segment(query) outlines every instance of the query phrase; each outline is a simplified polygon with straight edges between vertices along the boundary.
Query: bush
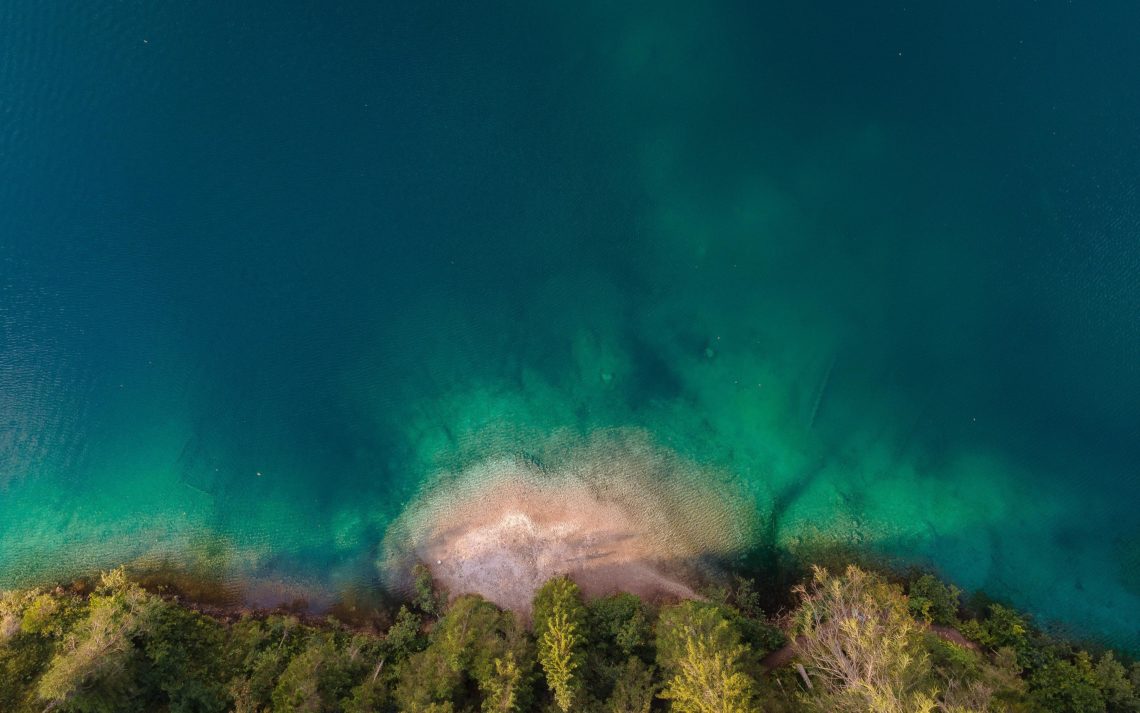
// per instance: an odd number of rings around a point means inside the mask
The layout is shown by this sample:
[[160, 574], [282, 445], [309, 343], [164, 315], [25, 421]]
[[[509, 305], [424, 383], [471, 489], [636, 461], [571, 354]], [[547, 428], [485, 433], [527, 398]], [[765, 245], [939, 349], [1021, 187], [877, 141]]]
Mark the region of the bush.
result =
[[950, 626], [957, 624], [961, 590], [952, 585], [946, 585], [931, 575], [927, 574], [912, 582], [909, 589], [908, 605], [912, 614], [928, 623]]
[[1030, 690], [1030, 700], [1037, 709], [1054, 713], [1096, 713], [1106, 711], [1106, 702], [1088, 654], [1082, 651], [1072, 662], [1060, 660], [1050, 661], [1032, 675], [1029, 682]]
[[1003, 648], [1008, 648], [1015, 652], [1018, 665], [1024, 670], [1031, 673], [1059, 658], [1064, 659], [1071, 655], [1071, 648], [1051, 639], [1033, 627], [1030, 617], [998, 603], [989, 603], [985, 618], [966, 620], [958, 628], [963, 635], [993, 652]]
[[649, 661], [652, 644], [652, 629], [649, 613], [644, 603], [636, 596], [626, 593], [621, 593], [606, 597], [600, 598], [586, 605], [587, 616], [586, 629], [590, 643], [591, 653], [595, 653], [609, 661], [624, 661], [634, 655]]
[[229, 708], [229, 697], [222, 682], [226, 672], [218, 655], [223, 647], [225, 636], [224, 628], [215, 620], [177, 605], [156, 599], [145, 637], [135, 643], [142, 646], [143, 666], [138, 678], [150, 697], [163, 699], [172, 713], [209, 713], [213, 711], [220, 713]]
[[1095, 674], [1098, 686], [1106, 702], [1106, 708], [1109, 713], [1133, 713], [1140, 712], [1140, 698], [1137, 694], [1134, 682], [1130, 679], [1127, 671], [1123, 665], [1115, 659], [1114, 654], [1110, 651], [1102, 655], [1095, 667]]
[[446, 606], [447, 598], [447, 593], [437, 589], [431, 574], [427, 566], [421, 563], [414, 566], [413, 571], [413, 605], [426, 615], [433, 617], [437, 617], [441, 615]]

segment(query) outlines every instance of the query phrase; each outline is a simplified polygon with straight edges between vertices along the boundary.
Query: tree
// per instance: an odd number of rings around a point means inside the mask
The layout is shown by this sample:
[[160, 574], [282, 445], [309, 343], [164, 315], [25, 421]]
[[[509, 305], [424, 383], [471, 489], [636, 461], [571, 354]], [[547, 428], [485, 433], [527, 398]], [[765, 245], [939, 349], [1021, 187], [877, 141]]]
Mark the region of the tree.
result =
[[329, 633], [321, 633], [312, 637], [303, 651], [292, 658], [280, 676], [272, 694], [273, 710], [278, 713], [333, 713], [340, 710], [339, 701], [349, 693], [355, 674], [360, 673], [359, 666], [354, 667], [337, 645], [335, 637]]
[[1032, 628], [1028, 619], [1011, 608], [992, 602], [988, 607], [987, 615], [983, 620], [972, 619], [962, 624], [960, 630], [966, 637], [994, 651], [1006, 647], [1016, 652], [1018, 662], [1021, 667], [1027, 669], [1034, 669], [1046, 662], [1043, 652], [1032, 645], [1030, 639]]
[[435, 704], [450, 704], [461, 710], [472, 703], [468, 694], [472, 688], [477, 689], [484, 702], [490, 698], [499, 706], [521, 707], [527, 699], [530, 663], [534, 659], [525, 636], [511, 613], [502, 611], [477, 595], [466, 595], [455, 599], [432, 631], [428, 648], [409, 657], [400, 668], [399, 683], [396, 689], [396, 699], [402, 710], [424, 709]]
[[376, 676], [369, 674], [365, 679], [352, 689], [351, 693], [342, 703], [344, 713], [375, 713], [382, 710], [388, 710], [387, 706], [390, 700], [391, 693], [387, 681]]
[[486, 679], [481, 686], [484, 694], [482, 705], [482, 710], [487, 713], [508, 713], [518, 710], [519, 696], [522, 679], [522, 671], [517, 663], [513, 651], [508, 651], [503, 658], [495, 658], [493, 662], [493, 674]]
[[451, 706], [453, 697], [457, 695], [464, 677], [449, 665], [440, 647], [433, 643], [425, 650], [412, 655], [400, 666], [399, 679], [395, 691], [395, 699], [401, 711], [436, 710], [431, 706], [442, 705]]
[[587, 611], [586, 627], [590, 644], [591, 653], [596, 653], [621, 665], [631, 656], [639, 656], [651, 661], [652, 629], [645, 604], [636, 595], [621, 593], [594, 600], [586, 605]]
[[53, 709], [78, 698], [87, 698], [79, 708], [91, 710], [130, 710], [135, 707], [127, 704], [129, 691], [135, 684], [128, 671], [135, 653], [132, 638], [144, 633], [158, 602], [135, 584], [128, 582], [122, 568], [103, 574], [98, 589], [89, 599], [88, 615], [64, 640], [38, 684], [37, 695]]
[[739, 630], [732, 625], [726, 612], [719, 607], [699, 602], [689, 601], [662, 610], [657, 626], [658, 660], [668, 679], [660, 697], [671, 701], [673, 709], [681, 713], [743, 713], [756, 710], [754, 703], [755, 683], [749, 674], [751, 650], [742, 640]]
[[435, 617], [440, 616], [445, 608], [447, 599], [446, 592], [437, 590], [430, 571], [426, 565], [420, 563], [413, 566], [413, 605], [428, 616]]
[[547, 626], [542, 635], [539, 651], [539, 660], [545, 673], [548, 685], [554, 696], [557, 705], [564, 711], [569, 711], [579, 687], [575, 670], [581, 666], [580, 645], [582, 641], [576, 624], [570, 620], [566, 612], [559, 608], [547, 620]]
[[27, 601], [27, 605], [19, 621], [19, 632], [26, 634], [39, 634], [46, 633], [58, 635], [62, 634], [61, 619], [59, 615], [63, 607], [59, 598], [47, 593], [39, 593]]
[[943, 713], [983, 713], [992, 710], [994, 698], [994, 689], [982, 681], [976, 680], [965, 682], [958, 680], [950, 680], [943, 695], [939, 710]]
[[144, 638], [140, 637], [135, 644], [142, 652], [142, 665], [136, 675], [137, 681], [153, 696], [165, 699], [167, 709], [173, 713], [221, 713], [231, 707], [223, 682], [226, 671], [218, 653], [223, 649], [224, 629], [217, 621], [174, 603], [169, 603], [156, 598]]
[[261, 620], [246, 616], [231, 626], [224, 652], [227, 663], [226, 668], [233, 673], [227, 688], [236, 713], [258, 713], [269, 708], [272, 694], [283, 672], [293, 657], [302, 650], [306, 642], [305, 628], [295, 616], [271, 616]]
[[58, 643], [72, 626], [87, 614], [86, 601], [61, 591], [51, 593], [36, 589], [26, 591], [0, 592], [0, 711], [15, 713], [40, 713], [45, 706], [37, 700], [35, 692], [38, 680], [47, 667]]
[[1057, 659], [1051, 660], [1030, 676], [1030, 699], [1037, 709], [1054, 713], [1096, 713], [1106, 711], [1106, 702], [1089, 655], [1082, 650], [1072, 662]]
[[585, 652], [585, 660], [581, 673], [584, 687], [592, 697], [600, 701], [611, 698], [616, 687], [628, 673], [627, 663], [633, 657], [646, 664], [654, 660], [653, 635], [650, 611], [638, 597], [626, 592], [596, 599], [586, 604], [587, 612], [585, 636], [589, 643]]
[[910, 612], [928, 623], [951, 626], [957, 622], [961, 591], [958, 587], [944, 584], [932, 575], [925, 574], [910, 584], [908, 602]]
[[658, 688], [654, 680], [655, 669], [632, 655], [621, 670], [606, 707], [607, 713], [649, 713]]
[[686, 655], [678, 663], [678, 672], [667, 684], [660, 697], [672, 701], [673, 709], [681, 713], [742, 713], [752, 710], [753, 681], [740, 670], [740, 660], [747, 650], [743, 645], [726, 652], [713, 650], [709, 643], [702, 639], [690, 639], [686, 644]]
[[585, 627], [586, 613], [579, 587], [566, 577], [559, 577], [546, 582], [537, 592], [534, 603], [535, 634], [539, 641], [538, 658], [546, 677], [547, 684], [554, 696], [556, 704], [564, 711], [568, 711], [582, 689], [581, 677], [578, 672], [584, 664]]
[[419, 616], [413, 613], [405, 606], [401, 606], [395, 620], [386, 633], [383, 644], [383, 657], [392, 664], [405, 659], [413, 653], [423, 648], [424, 642], [420, 632], [421, 622]]
[[1140, 713], [1140, 698], [1137, 693], [1125, 667], [1117, 661], [1112, 651], [1108, 651], [1101, 656], [1096, 665], [1095, 672], [1098, 685], [1106, 702], [1106, 708], [1109, 713]]
[[821, 710], [858, 713], [921, 713], [935, 710], [935, 693], [930, 685], [930, 662], [920, 643], [921, 629], [909, 613], [907, 601], [899, 589], [856, 567], [850, 566], [842, 576], [833, 576], [825, 569], [815, 568], [810, 582], [796, 588], [801, 603], [793, 618], [796, 653], [815, 674], [821, 690], [810, 702]]

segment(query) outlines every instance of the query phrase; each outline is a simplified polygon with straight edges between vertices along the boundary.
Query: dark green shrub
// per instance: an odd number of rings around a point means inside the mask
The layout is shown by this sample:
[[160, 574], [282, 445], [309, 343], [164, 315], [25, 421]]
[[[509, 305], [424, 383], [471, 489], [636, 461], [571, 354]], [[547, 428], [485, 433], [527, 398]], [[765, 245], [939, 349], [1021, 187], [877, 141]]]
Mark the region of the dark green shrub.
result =
[[636, 596], [626, 593], [621, 593], [591, 601], [586, 606], [587, 615], [585, 629], [591, 652], [597, 653], [611, 661], [621, 660], [623, 666], [626, 659], [631, 656], [638, 656], [648, 661], [651, 655], [652, 639], [651, 615], [644, 603]]
[[426, 615], [436, 618], [442, 614], [447, 602], [447, 594], [436, 587], [429, 569], [424, 564], [417, 564], [413, 569], [413, 605]]
[[223, 683], [225, 672], [220, 655], [225, 639], [224, 629], [217, 621], [173, 603], [164, 602], [153, 611], [146, 636], [140, 641], [147, 664], [141, 674], [143, 685], [156, 697], [165, 701], [171, 713], [206, 713], [227, 711], [230, 702]]
[[927, 573], [910, 584], [908, 595], [908, 606], [914, 616], [929, 623], [951, 626], [957, 624], [961, 590], [952, 585], [947, 585]]
[[1037, 710], [1053, 713], [1097, 713], [1106, 711], [1106, 702], [1088, 654], [1082, 651], [1072, 662], [1055, 659], [1047, 663], [1029, 678], [1030, 700]]
[[339, 701], [348, 695], [356, 678], [362, 675], [359, 662], [351, 660], [341, 651], [334, 634], [325, 632], [314, 635], [309, 640], [305, 649], [291, 659], [281, 674], [272, 694], [273, 710], [277, 713], [335, 713], [340, 710]]

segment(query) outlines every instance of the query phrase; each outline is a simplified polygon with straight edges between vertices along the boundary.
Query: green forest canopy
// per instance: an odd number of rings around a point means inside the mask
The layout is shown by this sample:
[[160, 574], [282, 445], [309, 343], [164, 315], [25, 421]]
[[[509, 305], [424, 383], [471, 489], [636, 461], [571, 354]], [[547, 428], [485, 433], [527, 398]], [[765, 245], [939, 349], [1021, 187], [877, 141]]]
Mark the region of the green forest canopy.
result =
[[334, 619], [311, 623], [287, 614], [214, 618], [140, 587], [121, 569], [106, 573], [88, 594], [73, 588], [5, 592], [0, 600], [0, 711], [122, 713], [137, 711], [214, 712], [558, 711], [720, 713], [815, 711], [873, 711], [880, 713], [1007, 711], [1140, 711], [1140, 665], [1125, 666], [1111, 651], [1095, 656], [1037, 631], [1027, 618], [1000, 604], [983, 602], [963, 607], [959, 591], [926, 574], [900, 584], [854, 566], [838, 573], [819, 568], [795, 590], [796, 609], [776, 619], [760, 611], [755, 583], [737, 576], [733, 585], [708, 591], [706, 599], [656, 605], [623, 593], [587, 602], [568, 578], [551, 579], [535, 595], [533, 625], [475, 595], [458, 596], [447, 605], [421, 570], [415, 597], [380, 625], [354, 629]]

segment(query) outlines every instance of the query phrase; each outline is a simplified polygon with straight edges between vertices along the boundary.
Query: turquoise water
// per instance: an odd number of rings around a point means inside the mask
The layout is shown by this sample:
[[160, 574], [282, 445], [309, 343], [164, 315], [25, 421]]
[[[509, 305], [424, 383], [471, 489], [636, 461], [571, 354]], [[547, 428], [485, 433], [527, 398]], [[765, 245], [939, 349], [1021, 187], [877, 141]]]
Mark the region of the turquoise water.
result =
[[1081, 634], [1140, 649], [1140, 192], [1140, 56], [1131, 37], [1140, 15], [1131, 3], [927, 6], [817, 3], [501, 5], [429, 9], [418, 3], [7, 3], [0, 11], [0, 586], [13, 586], [129, 561], [163, 558], [245, 583], [252, 599], [332, 596], [350, 586], [375, 586], [383, 533], [432, 475], [505, 454], [532, 456], [609, 428], [633, 429], [695, 464], [750, 502], [768, 537], [791, 549], [817, 541], [854, 545], [933, 568], [967, 588], [980, 588]]

